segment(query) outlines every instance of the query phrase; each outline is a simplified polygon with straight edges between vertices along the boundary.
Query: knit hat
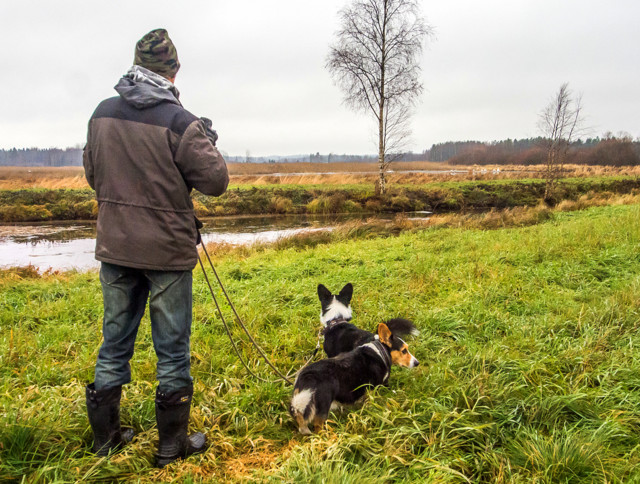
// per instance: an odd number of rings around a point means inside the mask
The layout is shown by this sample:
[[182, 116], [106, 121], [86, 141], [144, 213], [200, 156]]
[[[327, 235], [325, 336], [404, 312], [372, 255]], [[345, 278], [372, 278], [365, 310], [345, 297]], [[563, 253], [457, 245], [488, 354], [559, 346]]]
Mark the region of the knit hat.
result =
[[165, 29], [157, 29], [148, 33], [137, 42], [135, 50], [134, 64], [148, 69], [169, 79], [174, 78], [180, 67], [176, 49], [167, 32]]

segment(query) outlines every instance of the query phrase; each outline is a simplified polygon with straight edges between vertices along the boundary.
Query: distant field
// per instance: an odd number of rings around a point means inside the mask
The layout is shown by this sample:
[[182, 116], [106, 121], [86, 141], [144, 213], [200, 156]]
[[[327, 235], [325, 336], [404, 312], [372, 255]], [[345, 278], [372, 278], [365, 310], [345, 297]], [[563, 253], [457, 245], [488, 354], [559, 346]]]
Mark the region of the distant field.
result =
[[[229, 163], [228, 166], [233, 184], [255, 184], [259, 185], [274, 184], [336, 184], [373, 183], [377, 173], [377, 165], [373, 163], [236, 163]], [[0, 167], [0, 189], [39, 188], [87, 188], [88, 185], [84, 177], [83, 167], [62, 167], [58, 168], [40, 167]], [[393, 169], [397, 171], [418, 170], [451, 170], [455, 168], [443, 163], [419, 162], [393, 164]], [[391, 175], [393, 180], [400, 175]]]
[[[286, 173], [320, 173], [343, 172], [353, 172], [360, 173], [364, 172], [375, 173], [379, 172], [377, 163], [349, 163], [345, 162], [327, 163], [315, 163], [299, 162], [296, 163], [229, 163], [230, 170], [233, 175], [248, 175], [263, 174]], [[446, 163], [441, 163], [424, 161], [422, 162], [400, 162], [392, 163], [391, 170], [449, 170], [455, 168]]]
[[0, 189], [41, 188], [59, 189], [66, 188], [87, 188], [88, 185], [84, 176], [84, 169], [81, 167], [57, 167], [53, 168], [45, 167], [0, 167]]
[[[370, 163], [228, 163], [232, 185], [314, 185], [325, 184], [338, 185], [368, 183], [374, 183], [377, 175], [377, 164]], [[389, 173], [389, 182], [399, 184], [422, 184], [431, 182], [451, 180], [483, 180], [527, 178], [540, 178], [543, 166], [455, 166], [442, 163], [426, 162], [403, 162], [392, 164], [393, 173]], [[72, 188], [87, 188], [83, 167], [0, 167], [0, 189], [41, 188], [55, 189]], [[629, 175], [640, 176], [640, 167], [612, 167], [567, 165], [567, 176], [576, 177]], [[418, 173], [405, 173], [409, 171], [444, 171], [440, 174]], [[464, 172], [451, 175], [450, 170], [459, 170]]]

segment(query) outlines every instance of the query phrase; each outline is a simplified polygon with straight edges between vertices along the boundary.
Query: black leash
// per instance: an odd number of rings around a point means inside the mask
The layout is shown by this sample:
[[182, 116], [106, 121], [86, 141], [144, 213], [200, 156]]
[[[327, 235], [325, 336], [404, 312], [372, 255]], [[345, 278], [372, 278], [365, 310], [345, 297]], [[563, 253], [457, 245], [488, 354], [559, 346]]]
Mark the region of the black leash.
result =
[[[236, 320], [247, 336], [253, 345], [258, 351], [264, 360], [274, 371], [279, 377], [287, 383], [294, 384], [288, 377], [294, 376], [290, 373], [287, 375], [282, 374], [268, 358], [267, 356], [249, 332], [236, 310], [214, 266], [198, 231], [198, 240], [202, 246], [204, 252], [211, 268], [224, 295], [236, 318]], [[262, 378], [254, 373], [245, 361], [241, 353], [234, 340], [216, 297], [208, 276], [198, 252], [198, 260], [218, 312], [220, 316], [227, 334], [231, 342], [236, 354], [243, 365], [251, 375], [262, 382], [273, 383], [272, 381]], [[320, 332], [315, 350], [299, 371], [310, 363], [317, 353], [320, 347]]]

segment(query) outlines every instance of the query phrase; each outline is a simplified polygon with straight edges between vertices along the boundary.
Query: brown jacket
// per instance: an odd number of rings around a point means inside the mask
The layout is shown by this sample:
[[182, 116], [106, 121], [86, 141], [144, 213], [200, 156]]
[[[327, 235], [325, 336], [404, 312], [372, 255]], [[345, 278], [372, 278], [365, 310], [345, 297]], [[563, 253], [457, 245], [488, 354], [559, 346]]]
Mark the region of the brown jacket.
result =
[[89, 122], [88, 137], [83, 159], [87, 181], [96, 192], [99, 207], [95, 256], [97, 260], [134, 268], [161, 270], [192, 270], [197, 260], [196, 243], [197, 235], [193, 206], [189, 193], [194, 188], [206, 195], [219, 196], [226, 190], [229, 178], [225, 161], [205, 133], [203, 122], [183, 108], [171, 91], [123, 78], [116, 87], [120, 96], [108, 99], [99, 104]]

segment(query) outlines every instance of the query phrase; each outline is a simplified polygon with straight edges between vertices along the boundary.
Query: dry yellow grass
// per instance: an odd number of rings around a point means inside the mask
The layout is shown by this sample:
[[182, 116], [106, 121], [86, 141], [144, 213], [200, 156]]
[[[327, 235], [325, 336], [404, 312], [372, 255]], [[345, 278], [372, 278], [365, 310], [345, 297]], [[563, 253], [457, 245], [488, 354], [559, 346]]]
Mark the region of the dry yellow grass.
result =
[[575, 201], [565, 200], [552, 209], [543, 203], [533, 207], [516, 207], [500, 210], [492, 210], [479, 214], [450, 213], [434, 215], [421, 224], [425, 226], [486, 229], [492, 229], [533, 225], [546, 219], [554, 212], [568, 212], [586, 209], [590, 207], [616, 205], [627, 205], [640, 204], [640, 194], [635, 191], [629, 194], [591, 193], [585, 194]]
[[570, 175], [571, 176], [587, 177], [594, 176], [614, 176], [621, 175], [640, 176], [640, 166], [630, 166], [618, 167], [594, 165], [566, 165], [565, 168]]
[[[232, 184], [259, 185], [284, 184], [289, 185], [309, 185], [328, 184], [337, 185], [366, 183], [373, 184], [377, 177], [377, 165], [373, 163], [259, 163], [252, 164], [239, 163], [228, 163]], [[444, 163], [424, 162], [396, 162], [391, 167], [393, 171], [387, 176], [390, 184], [423, 184], [442, 181], [461, 180], [485, 180], [527, 178], [539, 178], [543, 176], [544, 166], [517, 166], [513, 165], [501, 166], [455, 166]], [[82, 167], [0, 167], [0, 189], [44, 188], [51, 189], [76, 188], [88, 188]], [[622, 175], [640, 176], [640, 166], [626, 167], [567, 165], [564, 170], [567, 177], [611, 176]], [[416, 173], [410, 171], [441, 171], [441, 173]], [[454, 176], [453, 171], [459, 171]]]
[[564, 200], [557, 205], [556, 209], [560, 211], [574, 211], [596, 206], [621, 205], [625, 205], [640, 204], [640, 194], [635, 191], [634, 192], [625, 194], [597, 193], [591, 193], [583, 195], [577, 200]]
[[[333, 163], [315, 163], [302, 162], [298, 163], [229, 163], [230, 172], [235, 175], [261, 175], [279, 173], [316, 173], [339, 172], [364, 172], [377, 173], [378, 169], [377, 163], [370, 163], [366, 162], [358, 163], [339, 162]], [[452, 168], [449, 164], [443, 163], [422, 161], [418, 162], [397, 162], [392, 164], [393, 170], [448, 170]]]
[[[443, 181], [462, 180], [487, 180], [533, 178], [543, 178], [545, 167], [541, 165], [527, 166], [508, 165], [504, 166], [493, 165], [483, 166], [456, 166], [426, 162], [392, 164], [393, 171], [387, 175], [389, 184], [419, 185]], [[283, 170], [269, 174], [237, 174], [237, 165], [230, 168], [233, 183], [240, 184], [263, 185], [281, 184], [294, 185], [310, 185], [325, 184], [338, 185], [368, 183], [373, 185], [377, 178], [377, 167], [373, 164], [309, 164], [301, 163], [301, 168], [316, 169], [323, 168], [326, 173], [309, 171], [307, 175], [302, 169], [295, 173]], [[640, 166], [632, 167], [622, 167], [567, 165], [565, 169], [565, 177], [617, 176], [622, 175], [640, 176]], [[298, 164], [279, 164], [271, 167], [285, 166], [289, 170]], [[416, 173], [420, 170], [429, 171], [442, 171], [439, 173]]]
[[71, 188], [89, 188], [84, 175], [84, 168], [78, 167], [0, 167], [0, 189], [44, 188], [54, 189]]

